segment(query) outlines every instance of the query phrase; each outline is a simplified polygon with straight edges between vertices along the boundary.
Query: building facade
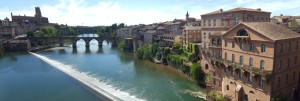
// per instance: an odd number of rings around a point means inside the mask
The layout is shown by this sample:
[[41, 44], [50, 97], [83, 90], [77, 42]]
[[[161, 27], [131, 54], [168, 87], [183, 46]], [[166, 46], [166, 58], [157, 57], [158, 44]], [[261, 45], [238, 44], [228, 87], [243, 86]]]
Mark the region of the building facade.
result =
[[201, 15], [202, 21], [202, 25], [201, 23], [202, 29], [202, 39], [201, 52], [202, 54], [201, 67], [203, 67], [203, 70], [208, 73], [208, 72], [212, 73], [215, 69], [211, 67], [214, 66], [209, 62], [209, 58], [208, 57], [213, 55], [218, 57], [222, 56], [221, 46], [222, 46], [221, 40], [221, 36], [231, 28], [242, 22], [270, 22], [270, 12], [263, 11], [260, 9], [240, 8], [235, 8], [230, 10], [224, 11], [221, 9], [216, 11]]
[[270, 22], [249, 22], [245, 23], [241, 23], [234, 27], [224, 34], [222, 36], [222, 57], [211, 57], [210, 61], [213, 66], [212, 77], [210, 85], [212, 89], [221, 91], [226, 96], [235, 101], [269, 101], [278, 96], [284, 96], [290, 98], [297, 95], [294, 94], [298, 88], [300, 72], [300, 66], [298, 57], [300, 56], [299, 44], [300, 38], [300, 34], [299, 34], [288, 29]]

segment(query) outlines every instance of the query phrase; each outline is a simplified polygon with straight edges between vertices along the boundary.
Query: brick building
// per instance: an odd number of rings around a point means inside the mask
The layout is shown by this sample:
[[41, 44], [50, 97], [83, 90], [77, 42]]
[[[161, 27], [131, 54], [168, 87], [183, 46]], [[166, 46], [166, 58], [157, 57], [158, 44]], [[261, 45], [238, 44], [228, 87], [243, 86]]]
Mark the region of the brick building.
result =
[[212, 80], [210, 87], [213, 89], [221, 91], [225, 95], [235, 101], [270, 101], [272, 97], [283, 96], [292, 98], [298, 88], [300, 72], [299, 70], [300, 66], [298, 57], [300, 57], [299, 43], [300, 39], [300, 34], [299, 34], [288, 29], [270, 22], [243, 22], [234, 27], [222, 35], [222, 57], [211, 57], [210, 63], [213, 65]]

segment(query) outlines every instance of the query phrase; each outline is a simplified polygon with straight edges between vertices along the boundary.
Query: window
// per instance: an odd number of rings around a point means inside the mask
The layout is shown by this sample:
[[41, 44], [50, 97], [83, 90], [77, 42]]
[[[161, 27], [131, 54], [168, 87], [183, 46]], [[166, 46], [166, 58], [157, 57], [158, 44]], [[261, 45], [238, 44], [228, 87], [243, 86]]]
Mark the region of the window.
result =
[[249, 73], [248, 77], [248, 81], [251, 82], [253, 81], [253, 79], [251, 75]]
[[240, 65], [243, 65], [244, 63], [244, 57], [242, 56], [240, 56]]
[[239, 75], [240, 79], [244, 78], [243, 77], [243, 72], [241, 71], [240, 70]]
[[236, 18], [235, 19], [235, 25], [236, 25], [240, 22], [238, 20], [240, 19]]
[[261, 52], [264, 53], [266, 52], [266, 46], [263, 44], [261, 47]]
[[291, 43], [290, 41], [288, 46], [289, 48], [288, 49], [290, 53], [291, 51]]
[[279, 60], [278, 69], [281, 70], [282, 62], [282, 60]]
[[219, 58], [222, 58], [222, 52], [219, 52]]
[[248, 101], [248, 95], [246, 93], [244, 96], [244, 101]]
[[280, 53], [283, 53], [283, 44], [280, 44]]
[[240, 29], [237, 33], [236, 37], [237, 36], [248, 36], [248, 34], [246, 30], [244, 29]]
[[234, 77], [235, 73], [234, 70], [231, 69], [231, 75], [233, 75]]
[[224, 23], [224, 19], [221, 19], [221, 26], [222, 26], [226, 25]]
[[286, 83], [288, 83], [288, 74], [286, 74]]
[[235, 41], [232, 41], [232, 48], [235, 48]]
[[208, 20], [208, 26], [211, 26], [211, 20]]
[[214, 19], [214, 26], [216, 26], [217, 22], [216, 23], [216, 19]]
[[277, 87], [280, 87], [280, 76], [277, 81], [278, 83]]
[[213, 50], [213, 57], [215, 57], [215, 50]]
[[205, 69], [208, 69], [209, 68], [208, 64], [205, 64]]
[[227, 60], [228, 59], [227, 52], [225, 52], [225, 60]]
[[250, 58], [249, 61], [249, 66], [252, 67], [253, 65], [253, 58]]
[[232, 61], [234, 64], [235, 60], [235, 56], [236, 55], [232, 54]]
[[229, 85], [226, 85], [226, 90], [229, 90]]
[[296, 44], [295, 49], [298, 50], [298, 41], [296, 41]]
[[217, 41], [217, 45], [221, 45], [221, 38], [218, 38]]
[[294, 64], [297, 64], [297, 56], [295, 56], [294, 59]]
[[263, 87], [264, 82], [263, 81], [262, 77], [259, 77], [259, 81], [258, 79], [259, 83], [258, 81], [258, 86]]
[[203, 20], [203, 25], [206, 26], [206, 20]]
[[287, 68], [291, 67], [290, 66], [290, 58], [288, 58], [287, 63]]
[[265, 66], [265, 64], [264, 60], [261, 60], [260, 63], [260, 69], [264, 70]]
[[224, 69], [224, 73], [227, 73], [227, 69], [225, 67]]
[[293, 80], [295, 80], [295, 72], [293, 72]]
[[213, 84], [216, 85], [216, 79], [214, 77], [213, 82]]
[[228, 45], [227, 41], [225, 39], [225, 47], [229, 46]]
[[252, 43], [250, 43], [250, 51], [253, 52], [254, 50], [254, 44]]
[[240, 46], [241, 50], [245, 51], [244, 50], [244, 45], [241, 41]]

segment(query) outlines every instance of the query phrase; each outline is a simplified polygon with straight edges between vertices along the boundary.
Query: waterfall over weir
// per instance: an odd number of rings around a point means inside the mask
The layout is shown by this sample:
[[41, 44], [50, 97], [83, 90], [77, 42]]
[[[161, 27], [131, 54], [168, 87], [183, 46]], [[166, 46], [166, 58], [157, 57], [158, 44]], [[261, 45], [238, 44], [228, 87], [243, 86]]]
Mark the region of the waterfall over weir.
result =
[[79, 71], [75, 69], [71, 66], [70, 65], [66, 65], [58, 61], [50, 59], [50, 58], [34, 53], [30, 53], [33, 55], [49, 64], [54, 67], [70, 76], [80, 82], [80, 83], [88, 88], [99, 96], [99, 98], [103, 99], [104, 100], [123, 101], [137, 101], [141, 100], [136, 98], [132, 96], [131, 96], [127, 93], [117, 90], [111, 86], [99, 81], [98, 79], [91, 76], [86, 73], [79, 72]]

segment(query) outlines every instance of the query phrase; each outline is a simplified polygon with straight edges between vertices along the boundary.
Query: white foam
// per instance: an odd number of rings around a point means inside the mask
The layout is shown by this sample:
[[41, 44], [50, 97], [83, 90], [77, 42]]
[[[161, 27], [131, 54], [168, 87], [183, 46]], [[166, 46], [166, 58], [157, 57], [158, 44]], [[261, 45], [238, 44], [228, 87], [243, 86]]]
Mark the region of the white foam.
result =
[[89, 75], [87, 75], [91, 73], [80, 72], [76, 69], [69, 65], [66, 65], [60, 62], [49, 58], [35, 53], [30, 53], [33, 55], [44, 61], [49, 64], [67, 74], [77, 80], [83, 84], [96, 91], [101, 95], [103, 95], [108, 98], [115, 101], [123, 101], [121, 100], [128, 101], [141, 101], [141, 99], [138, 99], [133, 96], [130, 96], [128, 93], [120, 91], [110, 85], [105, 84], [107, 83], [101, 82], [96, 78]]

